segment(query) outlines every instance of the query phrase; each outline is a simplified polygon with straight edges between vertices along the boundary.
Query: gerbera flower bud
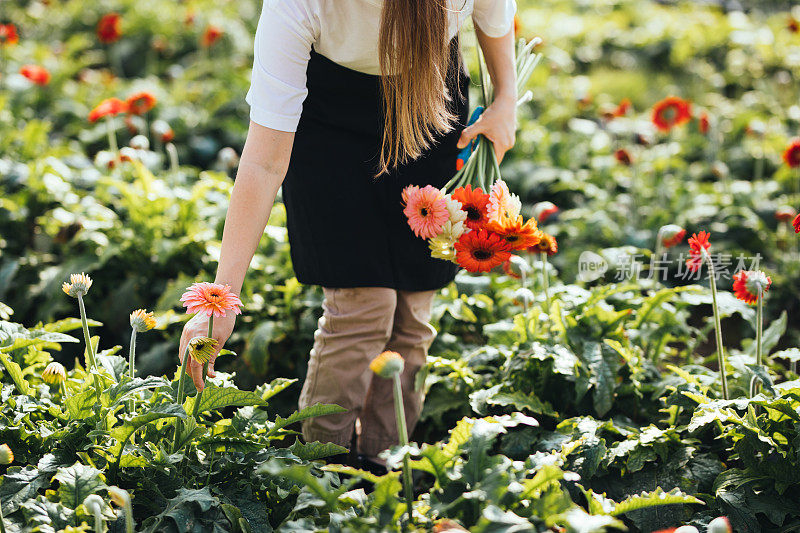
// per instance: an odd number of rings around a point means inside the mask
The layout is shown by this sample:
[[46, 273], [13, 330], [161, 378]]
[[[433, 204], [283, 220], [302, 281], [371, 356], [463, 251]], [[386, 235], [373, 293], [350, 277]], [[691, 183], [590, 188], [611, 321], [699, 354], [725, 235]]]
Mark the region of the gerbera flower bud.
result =
[[109, 98], [102, 101], [92, 110], [88, 116], [88, 120], [91, 122], [95, 122], [101, 118], [108, 116], [115, 116], [119, 114], [127, 112], [127, 104], [123, 101], [117, 98]]
[[48, 364], [48, 365], [42, 373], [41, 377], [44, 382], [50, 385], [59, 385], [66, 380], [66, 371], [64, 366], [60, 363], [55, 361]]
[[19, 37], [15, 25], [11, 24], [0, 24], [0, 46], [10, 46], [14, 45], [19, 41]]
[[122, 161], [129, 162], [133, 161], [138, 160], [138, 155], [135, 149], [128, 146], [123, 147], [119, 150], [120, 160]]
[[794, 168], [800, 167], [800, 138], [794, 138], [790, 144], [784, 152], [783, 157], [784, 160], [789, 167]]
[[239, 157], [235, 150], [231, 147], [226, 147], [219, 150], [218, 157], [221, 163], [227, 168], [234, 168], [239, 162]]
[[528, 252], [537, 253], [543, 252], [550, 256], [551, 256], [558, 252], [558, 246], [556, 238], [549, 234], [542, 232], [540, 241], [538, 244], [528, 248]]
[[404, 368], [404, 361], [402, 357], [399, 353], [392, 351], [384, 351], [374, 359], [370, 363], [369, 367], [374, 373], [383, 378], [391, 378], [403, 372]]
[[761, 271], [746, 271], [742, 270], [735, 274], [733, 286], [734, 294], [737, 298], [751, 305], [757, 303], [758, 299], [764, 295], [769, 289], [771, 285], [771, 278]]
[[766, 131], [766, 125], [762, 120], [754, 119], [747, 125], [746, 130], [747, 133], [756, 136], [763, 136]]
[[783, 222], [787, 222], [793, 220], [797, 215], [795, 209], [790, 206], [782, 206], [775, 210], [775, 218], [779, 221]]
[[95, 494], [90, 494], [92, 495], [87, 496], [83, 503], [87, 510], [93, 515], [101, 515], [105, 506], [105, 503], [101, 497]]
[[556, 205], [551, 202], [547, 201], [543, 201], [535, 204], [533, 208], [533, 215], [540, 225], [552, 216], [558, 213], [559, 209]]
[[198, 282], [190, 286], [185, 293], [181, 296], [180, 300], [187, 309], [187, 313], [196, 313], [201, 312], [207, 316], [222, 317], [226, 316], [227, 311], [232, 311], [236, 314], [240, 314], [242, 302], [237, 295], [231, 292], [229, 284], [223, 285], [214, 283], [202, 282]]
[[129, 143], [130, 147], [137, 150], [148, 150], [150, 146], [149, 143], [149, 139], [144, 135], [139, 134], [132, 137]]
[[686, 261], [687, 268], [691, 271], [696, 271], [701, 266], [703, 259], [703, 250], [710, 250], [710, 244], [709, 240], [710, 234], [704, 231], [698, 233], [695, 233], [689, 238], [688, 243], [690, 247], [690, 257]]
[[616, 150], [614, 155], [617, 162], [623, 165], [628, 166], [632, 165], [632, 160], [631, 156], [629, 152], [623, 148], [621, 148]]
[[77, 297], [85, 295], [88, 291], [92, 284], [92, 280], [89, 276], [82, 272], [81, 274], [71, 274], [69, 283], [65, 282], [62, 285], [62, 291], [72, 297], [78, 298]]
[[709, 523], [707, 527], [707, 533], [732, 533], [732, 528], [728, 518], [723, 516], [716, 518]]
[[711, 166], [711, 170], [713, 175], [718, 178], [722, 179], [728, 177], [730, 173], [729, 168], [725, 162], [719, 161], [714, 161]]
[[156, 321], [153, 312], [147, 312], [143, 309], [138, 309], [130, 314], [130, 324], [132, 328], [138, 332], [142, 332], [147, 331], [155, 327]]
[[710, 122], [708, 114], [706, 112], [702, 112], [698, 120], [698, 128], [700, 133], [704, 135], [708, 133], [710, 126]]
[[116, 157], [112, 152], [103, 150], [98, 152], [95, 157], [94, 163], [97, 167], [110, 169], [114, 167], [116, 163]]
[[222, 29], [218, 27], [213, 25], [209, 25], [206, 29], [201, 39], [201, 45], [204, 47], [209, 47], [215, 43], [224, 33]]
[[800, 214], [793, 219], [792, 224], [795, 231], [795, 233], [800, 233]]
[[162, 143], [166, 143], [172, 141], [174, 138], [174, 133], [172, 129], [166, 121], [160, 119], [155, 121], [154, 121], [151, 127], [152, 132], [159, 138]]
[[623, 98], [613, 113], [614, 117], [618, 118], [626, 115], [631, 107], [632, 104], [629, 98]]
[[130, 500], [130, 496], [127, 491], [116, 486], [112, 486], [108, 488], [108, 494], [112, 502], [116, 505], [120, 507], [124, 507]]
[[510, 258], [503, 263], [503, 269], [506, 274], [513, 278], [520, 279], [524, 275], [530, 274], [532, 269], [528, 262], [523, 258], [517, 255], [511, 255]]
[[532, 304], [535, 298], [534, 293], [530, 289], [522, 287], [516, 290], [514, 294], [514, 303], [518, 305], [528, 306]]
[[12, 463], [14, 459], [14, 455], [12, 451], [8, 445], [4, 443], [4, 444], [0, 445], [0, 464], [5, 465]]
[[685, 525], [679, 527], [672, 530], [672, 533], [699, 533], [699, 530], [694, 526], [689, 525]]
[[209, 361], [214, 354], [214, 349], [218, 343], [216, 340], [209, 337], [193, 337], [188, 344], [188, 352], [190, 357], [196, 362], [200, 364], [204, 364]]
[[664, 248], [670, 248], [680, 243], [683, 239], [686, 233], [686, 229], [674, 224], [669, 224], [661, 227], [659, 231], [661, 242]]

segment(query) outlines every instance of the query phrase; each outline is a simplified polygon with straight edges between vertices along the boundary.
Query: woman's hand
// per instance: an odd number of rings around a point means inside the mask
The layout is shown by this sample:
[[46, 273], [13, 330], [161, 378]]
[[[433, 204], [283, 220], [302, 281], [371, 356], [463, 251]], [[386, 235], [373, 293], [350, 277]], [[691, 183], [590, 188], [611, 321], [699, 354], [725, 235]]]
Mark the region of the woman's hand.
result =
[[[214, 354], [210, 359], [208, 369], [208, 377], [215, 377], [214, 364], [217, 356], [232, 333], [235, 322], [235, 313], [229, 313], [224, 317], [215, 317], [213, 323], [213, 337], [218, 343], [214, 350]], [[208, 333], [208, 317], [197, 312], [185, 325], [180, 339], [179, 360], [182, 364], [188, 343], [192, 338], [200, 336], [205, 337]], [[204, 386], [203, 365], [190, 358], [187, 367], [187, 371], [198, 390], [202, 390]]]
[[516, 130], [516, 99], [512, 96], [498, 96], [486, 109], [480, 116], [476, 122], [463, 130], [457, 145], [459, 149], [463, 148], [481, 133], [493, 143], [498, 163], [503, 159], [505, 153], [514, 146]]

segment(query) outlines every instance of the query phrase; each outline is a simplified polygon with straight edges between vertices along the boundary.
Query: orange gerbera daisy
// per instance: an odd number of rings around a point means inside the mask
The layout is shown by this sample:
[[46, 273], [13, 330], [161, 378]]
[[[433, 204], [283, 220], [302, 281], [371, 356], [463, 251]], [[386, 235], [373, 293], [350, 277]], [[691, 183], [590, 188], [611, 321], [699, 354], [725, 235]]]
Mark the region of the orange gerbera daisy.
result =
[[738, 299], [750, 304], [755, 304], [758, 300], [758, 298], [768, 291], [771, 285], [771, 278], [761, 271], [746, 271], [742, 270], [735, 274], [733, 286], [734, 294]]
[[135, 115], [141, 115], [151, 110], [155, 106], [157, 101], [155, 96], [151, 93], [146, 91], [142, 91], [129, 96], [126, 102], [128, 108], [128, 112]]
[[19, 40], [19, 39], [15, 25], [11, 24], [0, 24], [0, 46], [8, 46], [15, 45]]
[[482, 229], [463, 234], [455, 244], [456, 254], [456, 259], [459, 265], [471, 272], [487, 272], [500, 265], [511, 256], [510, 246], [501, 236]]
[[180, 300], [187, 309], [187, 313], [202, 313], [208, 316], [222, 317], [226, 316], [227, 312], [232, 310], [235, 314], [240, 314], [242, 302], [237, 295], [231, 292], [229, 285], [224, 285], [213, 283], [203, 282], [199, 282], [191, 285], [187, 291], [181, 296]]
[[49, 83], [51, 76], [48, 70], [41, 66], [37, 65], [24, 65], [20, 70], [20, 74], [28, 79], [35, 84], [43, 86]]
[[109, 98], [104, 100], [90, 112], [88, 119], [90, 122], [94, 122], [101, 118], [108, 116], [115, 116], [127, 111], [127, 103], [117, 98]]
[[517, 250], [526, 249], [539, 243], [541, 239], [542, 232], [538, 230], [537, 224], [535, 219], [531, 219], [523, 223], [523, 218], [521, 214], [514, 220], [505, 217], [499, 221], [490, 221], [487, 225], [486, 229], [500, 235], [509, 245], [512, 250]]
[[105, 44], [108, 44], [119, 40], [122, 34], [120, 29], [121, 17], [118, 13], [108, 13], [103, 16], [98, 23], [96, 31], [99, 41]]
[[468, 228], [475, 230], [484, 228], [488, 220], [488, 213], [489, 195], [483, 192], [481, 188], [472, 189], [472, 185], [466, 185], [466, 187], [459, 187], [451, 194], [452, 198], [460, 202], [463, 210], [468, 214], [465, 223]]
[[692, 271], [696, 271], [701, 266], [703, 259], [703, 250], [709, 251], [710, 247], [709, 239], [710, 235], [707, 231], [702, 231], [698, 233], [695, 233], [689, 238], [688, 242], [690, 249], [690, 257], [686, 261], [686, 266]]
[[653, 108], [652, 115], [652, 122], [661, 132], [668, 132], [674, 127], [684, 124], [691, 119], [691, 102], [674, 96], [670, 96], [657, 103]]
[[216, 26], [212, 25], [208, 25], [201, 39], [201, 45], [205, 47], [209, 47], [215, 43], [224, 33], [222, 29]]
[[789, 167], [794, 168], [800, 166], [800, 138], [794, 138], [783, 154], [783, 158]]
[[792, 223], [795, 233], [800, 233], [800, 214], [799, 214], [793, 219]]
[[550, 256], [551, 256], [558, 252], [558, 246], [556, 238], [548, 233], [540, 232], [540, 241], [535, 245], [528, 248], [527, 251], [533, 253], [539, 253], [543, 252]]

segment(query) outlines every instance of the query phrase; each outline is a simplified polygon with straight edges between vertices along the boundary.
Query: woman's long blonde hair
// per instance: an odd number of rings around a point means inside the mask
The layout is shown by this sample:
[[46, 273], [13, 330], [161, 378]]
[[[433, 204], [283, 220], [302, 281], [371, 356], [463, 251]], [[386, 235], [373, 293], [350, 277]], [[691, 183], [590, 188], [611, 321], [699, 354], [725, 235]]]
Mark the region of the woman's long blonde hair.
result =
[[435, 136], [450, 131], [453, 123], [457, 118], [448, 106], [452, 97], [446, 80], [450, 61], [446, 0], [384, 0], [379, 40], [379, 57], [382, 74], [381, 83], [384, 105], [385, 125], [379, 163], [379, 175], [420, 156], [433, 145]]

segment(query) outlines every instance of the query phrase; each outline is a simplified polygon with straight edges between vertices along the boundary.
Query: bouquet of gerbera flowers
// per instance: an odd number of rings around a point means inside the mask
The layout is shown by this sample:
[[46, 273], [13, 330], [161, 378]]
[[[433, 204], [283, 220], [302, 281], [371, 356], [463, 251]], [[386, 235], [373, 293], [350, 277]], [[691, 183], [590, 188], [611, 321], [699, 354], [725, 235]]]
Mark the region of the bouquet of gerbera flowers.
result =
[[[456, 174], [441, 190], [430, 185], [423, 187], [411, 185], [403, 190], [402, 199], [409, 225], [417, 236], [428, 240], [432, 257], [453, 262], [471, 272], [486, 272], [507, 261], [513, 251], [527, 249], [537, 245], [543, 238], [534, 219], [524, 220], [521, 214], [521, 202], [518, 196], [510, 192], [508, 186], [501, 178], [498, 164], [491, 141], [480, 135], [459, 154]], [[541, 57], [532, 50], [541, 41], [537, 38], [527, 42], [523, 39], [518, 42], [516, 64], [518, 93], [525, 86]], [[492, 98], [492, 90], [478, 50], [483, 103], [473, 113], [469, 123], [474, 122]], [[528, 91], [518, 101], [518, 106], [530, 100], [532, 94]]]

